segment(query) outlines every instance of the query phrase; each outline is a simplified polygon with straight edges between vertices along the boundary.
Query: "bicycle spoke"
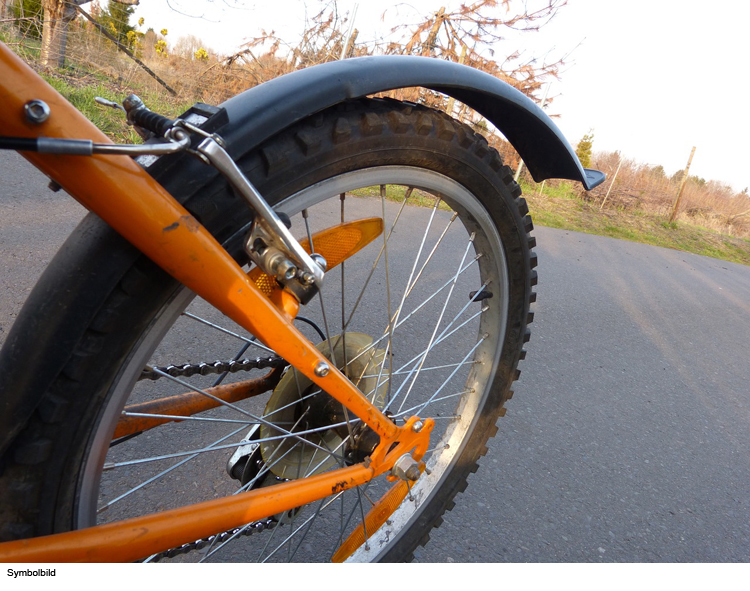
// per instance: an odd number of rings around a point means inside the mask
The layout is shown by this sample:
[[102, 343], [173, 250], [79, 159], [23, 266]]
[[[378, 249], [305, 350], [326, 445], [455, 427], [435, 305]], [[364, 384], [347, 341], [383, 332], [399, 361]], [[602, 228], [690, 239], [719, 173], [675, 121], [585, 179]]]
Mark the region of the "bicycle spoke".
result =
[[[292, 433], [283, 429], [274, 423], [238, 407], [206, 392], [206, 391], [196, 387], [181, 379], [170, 375], [156, 368], [152, 368], [154, 372], [198, 393], [202, 394], [218, 402], [223, 406], [230, 408], [250, 418], [253, 422], [265, 425], [282, 433], [279, 437], [289, 436], [297, 438], [301, 438], [299, 434]], [[321, 448], [310, 442], [305, 442], [310, 445]], [[307, 433], [316, 432], [313, 429]], [[271, 440], [276, 438], [268, 438]]]
[[[500, 307], [485, 292], [493, 280], [504, 285], [485, 258], [487, 241], [482, 225], [469, 217], [475, 213], [449, 185], [443, 192], [442, 176], [435, 174], [440, 190], [423, 189], [421, 176], [415, 184], [363, 183], [370, 196], [362, 197], [348, 185], [328, 191], [322, 186], [300, 200], [302, 207], [278, 206], [297, 224], [302, 224], [311, 253], [324, 249], [314, 232], [355, 219], [382, 218], [382, 238], [338, 263], [340, 272], [327, 272], [325, 288], [317, 293], [320, 302], [306, 306], [304, 320], [318, 332], [307, 331], [320, 350], [372, 403], [399, 425], [414, 415], [435, 421], [430, 443], [421, 459], [428, 463], [426, 474], [437, 474], [400, 486], [398, 495], [388, 494], [394, 485], [382, 475], [354, 490], [343, 491], [310, 504], [231, 529], [194, 543], [200, 562], [232, 559], [231, 546], [262, 563], [332, 558], [376, 551], [383, 542], [381, 527], [398, 529], [431, 493], [445, 467], [456, 461], [469, 420], [477, 410], [476, 396], [483, 396], [487, 372], [480, 363], [497, 343], [486, 344], [481, 327], [495, 324]], [[214, 476], [205, 478], [205, 487], [228, 495], [268, 489], [269, 496], [277, 482], [300, 480], [366, 460], [378, 443], [368, 426], [291, 366], [270, 382], [272, 390], [238, 402], [217, 401], [217, 410], [205, 415], [182, 416], [146, 403], [164, 398], [164, 380], [139, 382], [137, 400], [144, 412], [123, 412], [123, 416], [170, 423], [154, 434], [186, 433], [174, 440], [182, 445], [161, 448], [138, 437], [105, 460], [106, 477], [137, 469], [143, 477], [114, 494], [99, 510], [136, 504], [135, 500], [174, 474], [199, 473], [217, 459], [220, 468], [235, 453], [222, 478], [233, 478], [222, 484]], [[241, 341], [225, 358], [241, 358], [256, 338], [214, 321], [200, 301], [197, 308], [182, 310], [187, 331], [201, 330], [207, 344]], [[202, 376], [191, 377], [157, 375], [190, 391], [190, 396], [213, 398]], [[202, 335], [183, 341], [178, 336], [170, 340], [192, 354], [194, 343], [205, 340]], [[211, 439], [192, 438], [192, 430], [211, 430]], [[373, 509], [390, 511], [387, 523], [374, 516]], [[228, 373], [216, 377], [220, 383]]]
[[[475, 361], [469, 361], [471, 362], [461, 363], [462, 362], [440, 365], [441, 366], [423, 367], [422, 369], [422, 373], [433, 371], [438, 371], [451, 368], [470, 364], [475, 363]], [[394, 371], [392, 375], [395, 376], [403, 375], [407, 375], [408, 373], [405, 369], [400, 371]], [[366, 378], [377, 377], [377, 375], [373, 374], [369, 375], [364, 375], [361, 377]], [[382, 385], [380, 382], [378, 385]]]
[[[239, 361], [252, 343], [245, 342], [240, 349], [233, 359], [235, 361]], [[226, 378], [231, 373], [227, 371], [220, 375], [214, 382], [211, 387], [219, 386]]]
[[[436, 322], [426, 350], [420, 361], [416, 374], [412, 380], [410, 385], [403, 399], [399, 408], [399, 412], [403, 407], [413, 388], [420, 374], [421, 369], [430, 351], [432, 350], [436, 335], [442, 321], [445, 311], [453, 293], [459, 275], [457, 271], [445, 300], [439, 316]], [[474, 239], [474, 234], [472, 234], [465, 250], [464, 255], [459, 266], [459, 270], [463, 264]]]
[[[341, 332], [345, 332], [352, 320], [358, 308], [377, 267], [380, 260], [383, 254], [384, 248], [382, 246], [378, 254], [375, 258], [368, 275], [364, 282], [356, 301], [347, 321], [343, 327]], [[397, 224], [400, 218], [406, 204], [406, 200], [404, 200], [396, 216], [386, 239], [386, 243], [390, 239], [395, 230]], [[410, 195], [413, 188], [409, 187], [408, 194]]]
[[[427, 304], [435, 297], [452, 284], [453, 279], [446, 282], [429, 297], [422, 301], [422, 303], [413, 310], [397, 324], [395, 328], [397, 329], [404, 324], [419, 312], [424, 309]], [[354, 361], [375, 347], [387, 337], [387, 333], [384, 333], [382, 336], [375, 340], [366, 348], [361, 351], [352, 361]], [[460, 271], [460, 275], [467, 271], [479, 260], [480, 256], [477, 256]]]
[[[420, 403], [409, 408], [405, 409], [400, 414], [394, 414], [392, 418], [397, 419], [403, 417], [407, 417], [415, 414], [419, 414], [421, 408], [424, 412], [423, 404]], [[437, 398], [431, 399], [428, 403], [433, 404], [452, 399], [472, 393], [471, 390], [462, 390], [462, 391]], [[430, 416], [434, 420], [439, 419], [444, 420], [447, 418], [445, 414], [438, 416]], [[460, 418], [460, 415], [453, 415], [449, 418]]]
[[[115, 498], [110, 501], [105, 505], [100, 507], [97, 511], [97, 513], [101, 513], [116, 503], [153, 482], [182, 466], [198, 456], [200, 454], [195, 454], [188, 457], [174, 465], [164, 470], [158, 474]], [[242, 427], [217, 440], [213, 445], [215, 445], [233, 436], [242, 431], [245, 427]]]
[[[427, 401], [420, 406], [417, 412], [418, 415], [423, 411], [426, 406], [434, 401], [436, 396], [440, 393], [455, 375], [460, 367], [457, 367], [444, 382]], [[473, 355], [474, 351], [479, 347], [484, 340], [482, 337], [467, 354], [462, 361], [462, 364], [471, 355]]]
[[[123, 412], [121, 416], [128, 417], [134, 417], [149, 418], [164, 419], [175, 422], [195, 421], [196, 422], [223, 423], [239, 423], [245, 425], [252, 424], [246, 420], [232, 419], [225, 419], [209, 417], [203, 417], [176, 415], [155, 414], [130, 412]], [[283, 423], [274, 423], [277, 424], [285, 424]]]
[[[319, 502], [319, 507], [313, 515], [309, 517], [295, 530], [291, 532], [289, 536], [278, 545], [275, 550], [268, 555], [262, 562], [266, 562], [290, 540], [306, 525], [312, 520], [314, 520], [321, 510], [325, 509], [339, 497], [343, 492], [334, 496], [327, 501], [324, 499]], [[268, 543], [270, 543], [270, 538]]]
[[[180, 457], [193, 454], [200, 454], [235, 448], [244, 445], [244, 441], [236, 443], [218, 446], [213, 446], [190, 451], [178, 452], [134, 460], [129, 460], [121, 462], [105, 463], [104, 470], [111, 470], [120, 467], [147, 463], [167, 459]], [[303, 436], [328, 431], [333, 428], [346, 426], [348, 424], [344, 421], [337, 424], [329, 425], [322, 427], [310, 429], [294, 433], [288, 433], [274, 437], [269, 437], [257, 440], [260, 443], [283, 440], [287, 439], [291, 437], [298, 439], [305, 445], [313, 447], [325, 453], [330, 453], [330, 451], [304, 438]], [[339, 460], [339, 457], [334, 455], [333, 457]]]
[[258, 342], [255, 337], [245, 337], [237, 333], [213, 323], [194, 314], [186, 312], [183, 312], [183, 316], [190, 318], [200, 323], [215, 329], [223, 333], [234, 337], [250, 345], [255, 346], [269, 353], [275, 353], [273, 350]]

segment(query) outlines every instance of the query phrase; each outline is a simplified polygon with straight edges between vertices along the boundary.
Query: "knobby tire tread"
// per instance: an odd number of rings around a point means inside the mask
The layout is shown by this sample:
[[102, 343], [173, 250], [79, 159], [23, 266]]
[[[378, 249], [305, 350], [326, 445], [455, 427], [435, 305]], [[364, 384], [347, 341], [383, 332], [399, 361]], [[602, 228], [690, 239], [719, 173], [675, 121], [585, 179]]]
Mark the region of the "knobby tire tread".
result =
[[[150, 312], [157, 310], [175, 291], [179, 285], [94, 216], [88, 215], [53, 263], [70, 275], [63, 280], [55, 274], [41, 280], [7, 340], [0, 362], [0, 370], [7, 370], [8, 379], [0, 379], [0, 397], [7, 397], [33, 367], [17, 368], [28, 355], [39, 364], [49, 354], [60, 368], [49, 378], [32, 414], [20, 426], [10, 423], [11, 411], [0, 416], [0, 432], [18, 432], [0, 456], [0, 542], [69, 530], [75, 491], [70, 476], [83, 458], [88, 424], [96, 420], [117, 370], [148, 323]], [[494, 378], [503, 391], [488, 401], [460, 462], [435, 500], [384, 559], [412, 559], [414, 548], [429, 541], [429, 531], [442, 522], [443, 514], [454, 506], [456, 495], [466, 489], [468, 475], [476, 471], [480, 457], [487, 453], [486, 443], [497, 431], [496, 420], [504, 414], [503, 404], [512, 397], [511, 384], [519, 375], [517, 364], [526, 355], [523, 346], [529, 339], [528, 324], [534, 319], [528, 305], [535, 300], [537, 256], [531, 250], [536, 244], [526, 202], [508, 167], [480, 135], [442, 113], [416, 105], [385, 99], [366, 99], [340, 104], [299, 123], [242, 158], [240, 166], [271, 204], [294, 188], [319, 181], [313, 163], [319, 158], [345, 158], [352, 145], [366, 157], [399, 138], [421, 150], [426, 138], [446, 152], [467, 150], [501, 181], [507, 202], [497, 204], [508, 224], [501, 232], [510, 269], [511, 290], [520, 290], [512, 299], [505, 341], [514, 345], [504, 350], [501, 370], [507, 374]], [[247, 209], [224, 183], [214, 177], [207, 187], [193, 179], [186, 183], [177, 178], [159, 179], [222, 243], [237, 232], [237, 219], [248, 219]], [[59, 306], [47, 315], [69, 309], [85, 326], [65, 355], [54, 349], [54, 342], [66, 328], [48, 329], [36, 325], [33, 334], [26, 332], [37, 307], [56, 296]], [[89, 244], [106, 244], [110, 264], [104, 276], [79, 260]], [[86, 300], [86, 310], [80, 310], [82, 290], [96, 290]], [[304, 180], [294, 176], [301, 162], [308, 163]], [[389, 155], [382, 153], [377, 157], [387, 160]], [[127, 330], [126, 343], [120, 336]]]

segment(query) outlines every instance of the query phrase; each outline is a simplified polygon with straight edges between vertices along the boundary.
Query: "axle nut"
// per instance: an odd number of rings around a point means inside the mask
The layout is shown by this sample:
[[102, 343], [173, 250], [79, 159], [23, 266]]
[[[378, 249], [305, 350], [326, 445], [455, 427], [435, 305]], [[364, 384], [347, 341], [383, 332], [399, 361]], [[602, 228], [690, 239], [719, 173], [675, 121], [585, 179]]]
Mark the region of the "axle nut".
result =
[[392, 475], [402, 480], [406, 480], [414, 482], [418, 480], [420, 476], [419, 463], [408, 453], [400, 457], [394, 464], [392, 471]]

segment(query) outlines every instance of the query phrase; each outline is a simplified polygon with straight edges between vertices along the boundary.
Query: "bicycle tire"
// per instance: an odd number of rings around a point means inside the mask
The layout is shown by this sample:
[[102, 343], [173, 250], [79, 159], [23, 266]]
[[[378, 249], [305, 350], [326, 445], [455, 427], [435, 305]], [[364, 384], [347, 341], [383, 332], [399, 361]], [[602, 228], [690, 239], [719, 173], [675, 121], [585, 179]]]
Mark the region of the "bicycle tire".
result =
[[[366, 99], [337, 105], [295, 125], [245, 156], [238, 164], [270, 203], [294, 214], [324, 199], [322, 195], [350, 195], [352, 187], [393, 186], [415, 187], [418, 194], [437, 196], [435, 208], [411, 207], [401, 210], [445, 217], [436, 204], [449, 204], [473, 239], [466, 246], [481, 254], [477, 277], [495, 282], [479, 305], [485, 308], [471, 328], [487, 336], [479, 339], [463, 380], [482, 383], [480, 393], [460, 393], [460, 411], [471, 408], [471, 416], [451, 419], [450, 424], [468, 423], [468, 427], [444, 426], [446, 441], [459, 431], [457, 448], [448, 454], [447, 464], [415, 484], [420, 506], [411, 509], [386, 533], [387, 545], [365, 544], [354, 557], [359, 560], [401, 560], [410, 558], [414, 549], [425, 541], [476, 468], [511, 392], [533, 315], [529, 310], [536, 278], [531, 219], [510, 172], [484, 138], [444, 114], [418, 105], [380, 99]], [[0, 536], [5, 540], [48, 534], [94, 524], [101, 491], [109, 485], [101, 470], [114, 424], [137, 375], [167, 334], [178, 321], [192, 295], [91, 215], [70, 238], [35, 289], [7, 340], [0, 362], [2, 397], [11, 406], [43, 378], [42, 399], [19, 429], [11, 421], [12, 411], [0, 418], [0, 429], [19, 430], [0, 458]], [[221, 180], [212, 179], [207, 186], [198, 178], [188, 180], [189, 194], [176, 196], [241, 262], [247, 260], [240, 245], [251, 215]], [[431, 260], [431, 272], [447, 276], [439, 261]], [[375, 199], [377, 209], [391, 208], [390, 201]], [[391, 370], [397, 344], [387, 350]], [[304, 555], [287, 551], [288, 558], [308, 560]], [[387, 387], [394, 391], [397, 378], [391, 377]], [[487, 370], [474, 370], [475, 365], [491, 365]], [[440, 411], [443, 402], [427, 402]], [[347, 273], [362, 269], [346, 264]], [[402, 340], [408, 342], [415, 333], [409, 332]], [[353, 504], [365, 505], [361, 495]], [[471, 298], [464, 292], [462, 305]]]

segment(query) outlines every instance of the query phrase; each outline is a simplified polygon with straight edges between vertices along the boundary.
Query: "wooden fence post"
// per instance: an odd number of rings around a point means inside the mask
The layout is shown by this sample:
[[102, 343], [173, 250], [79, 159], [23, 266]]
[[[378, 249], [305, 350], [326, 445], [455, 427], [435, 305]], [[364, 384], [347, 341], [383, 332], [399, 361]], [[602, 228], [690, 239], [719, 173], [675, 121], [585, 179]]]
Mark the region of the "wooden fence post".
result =
[[671, 214], [669, 219], [669, 223], [673, 223], [676, 217], [680, 202], [683, 191], [689, 175], [689, 171], [693, 157], [697, 147], [693, 147], [683, 175], [677, 195], [673, 205]]
[[602, 210], [614, 185], [616, 179], [622, 165], [623, 159], [620, 155], [620, 160], [616, 171], [613, 177], [604, 199], [603, 200], [600, 206], [600, 211]]

